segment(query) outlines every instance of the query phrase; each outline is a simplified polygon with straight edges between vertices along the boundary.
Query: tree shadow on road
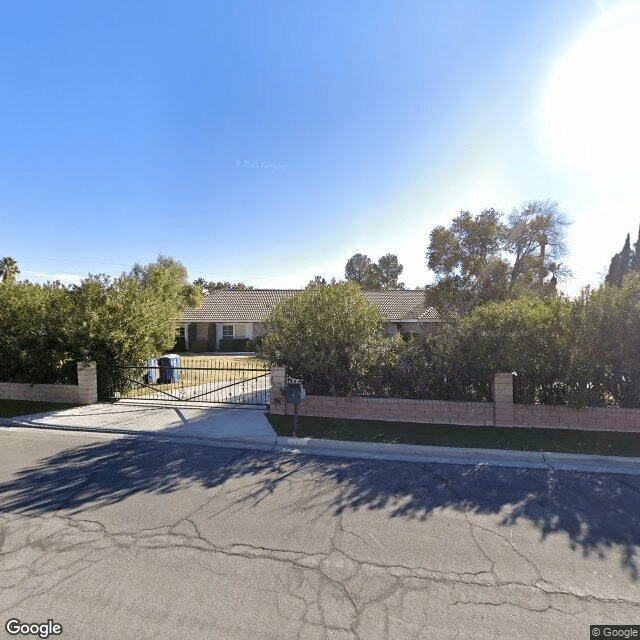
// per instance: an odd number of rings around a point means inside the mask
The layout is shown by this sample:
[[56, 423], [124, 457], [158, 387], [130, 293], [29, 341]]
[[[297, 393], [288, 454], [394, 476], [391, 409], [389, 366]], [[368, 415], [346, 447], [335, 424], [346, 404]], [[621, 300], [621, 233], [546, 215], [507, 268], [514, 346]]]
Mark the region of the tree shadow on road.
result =
[[384, 510], [389, 517], [426, 520], [435, 509], [449, 508], [466, 513], [496, 515], [504, 526], [526, 519], [539, 530], [542, 539], [554, 533], [566, 533], [572, 549], [580, 549], [585, 556], [596, 554], [602, 557], [615, 545], [623, 550], [623, 568], [634, 582], [639, 578], [635, 554], [640, 544], [640, 477], [493, 467], [486, 465], [463, 466], [371, 460], [351, 460], [214, 447], [131, 436], [121, 439], [68, 448], [19, 471], [8, 481], [0, 485], [0, 509], [27, 515], [45, 515], [61, 510], [73, 514], [93, 507], [116, 503], [137, 494], [164, 494], [195, 485], [207, 488], [217, 487], [234, 478], [250, 478], [255, 491], [250, 495], [261, 501], [279, 487], [282, 482], [300, 477], [315, 479], [309, 486], [309, 492], [325, 493], [327, 480], [341, 489], [331, 499], [330, 507], [335, 514], [358, 509]]

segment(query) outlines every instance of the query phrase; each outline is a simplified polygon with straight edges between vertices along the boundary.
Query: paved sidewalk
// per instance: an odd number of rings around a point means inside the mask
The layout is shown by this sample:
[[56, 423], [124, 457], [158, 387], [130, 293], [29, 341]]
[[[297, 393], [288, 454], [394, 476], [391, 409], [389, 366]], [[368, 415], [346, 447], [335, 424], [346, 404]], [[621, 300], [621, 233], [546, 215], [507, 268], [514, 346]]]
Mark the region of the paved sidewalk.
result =
[[149, 404], [131, 400], [123, 400], [116, 403], [91, 405], [67, 410], [0, 420], [0, 425], [6, 426], [153, 436], [161, 438], [197, 441], [215, 446], [273, 450], [302, 454], [361, 459], [393, 460], [411, 462], [435, 462], [458, 465], [502, 467], [640, 475], [640, 458], [503, 450], [450, 448], [446, 447], [352, 442], [281, 437], [276, 436], [263, 409], [247, 407], [240, 408], [212, 404], [188, 405], [171, 402]]

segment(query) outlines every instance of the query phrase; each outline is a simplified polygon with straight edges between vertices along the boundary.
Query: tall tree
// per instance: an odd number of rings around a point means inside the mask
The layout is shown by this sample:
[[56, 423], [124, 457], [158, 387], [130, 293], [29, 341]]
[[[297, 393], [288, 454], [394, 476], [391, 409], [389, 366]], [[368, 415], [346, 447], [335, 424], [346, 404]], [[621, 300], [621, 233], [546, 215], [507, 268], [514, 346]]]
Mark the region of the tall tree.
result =
[[15, 277], [20, 273], [20, 268], [19, 270], [18, 263], [11, 257], [4, 257], [0, 262], [0, 274], [2, 278], [2, 282], [7, 282], [12, 283], [15, 281]]
[[513, 209], [508, 219], [508, 230], [506, 248], [514, 257], [509, 280], [509, 292], [516, 290], [544, 293], [544, 280], [550, 271], [549, 267], [552, 262], [556, 265], [555, 278], [569, 276], [569, 271], [557, 262], [568, 253], [565, 241], [566, 229], [570, 224], [564, 213], [560, 211], [557, 202], [545, 201], [531, 201], [524, 204], [518, 209]]
[[403, 270], [403, 266], [399, 264], [397, 256], [389, 253], [383, 256], [375, 263], [366, 255], [358, 253], [353, 256], [347, 261], [345, 269], [345, 276], [346, 280], [355, 282], [365, 289], [404, 289], [404, 283], [399, 283], [398, 278]]
[[193, 284], [199, 287], [203, 294], [207, 294], [217, 290], [251, 290], [255, 287], [244, 284], [243, 282], [231, 283], [227, 281], [224, 282], [220, 281], [215, 282], [213, 281], [207, 281], [201, 277], [193, 281]]
[[372, 263], [371, 259], [367, 256], [360, 253], [354, 255], [347, 261], [345, 269], [345, 279], [348, 281], [354, 281], [362, 287], [366, 289], [365, 284], [371, 279]]
[[630, 270], [640, 272], [640, 229], [638, 229], [638, 238], [633, 244], [633, 250], [631, 253], [631, 263], [629, 266]]
[[[437, 307], [443, 315], [466, 313], [484, 303], [514, 298], [528, 292], [547, 294], [554, 292], [557, 281], [570, 274], [560, 261], [566, 252], [564, 237], [569, 223], [556, 204], [548, 201], [533, 201], [513, 210], [505, 223], [502, 213], [494, 209], [486, 209], [474, 217], [467, 211], [462, 211], [449, 227], [439, 226], [432, 230], [426, 256], [428, 267], [436, 273], [436, 283], [427, 290], [427, 301]], [[550, 273], [551, 281], [544, 281]]]
[[382, 289], [404, 289], [404, 283], [397, 281], [403, 270], [403, 266], [399, 264], [397, 256], [389, 253], [381, 257], [378, 261], [377, 265], [380, 271], [380, 283]]
[[631, 271], [640, 272], [640, 227], [639, 229], [638, 238], [634, 244], [634, 250], [632, 253], [630, 267]]
[[208, 292], [208, 284], [209, 284], [204, 278], [200, 277], [193, 281], [193, 285], [197, 286], [204, 295]]
[[436, 272], [437, 284], [427, 289], [427, 301], [437, 307], [443, 315], [464, 313], [485, 302], [506, 299], [508, 295], [508, 281], [507, 277], [509, 266], [503, 255], [507, 239], [508, 229], [501, 219], [501, 213], [493, 209], [487, 209], [474, 217], [467, 211], [463, 211], [453, 221], [450, 227], [438, 226], [432, 230], [427, 255], [428, 268]]
[[639, 231], [638, 238], [634, 244], [632, 250], [630, 240], [630, 234], [627, 235], [624, 245], [621, 251], [613, 256], [611, 260], [608, 272], [605, 279], [605, 284], [607, 284], [620, 288], [626, 275], [630, 273], [640, 273], [640, 229]]
[[622, 282], [624, 278], [630, 271], [633, 257], [630, 245], [630, 234], [627, 234], [625, 242], [621, 251], [613, 256], [610, 265], [608, 273], [605, 279], [605, 283], [618, 287], [622, 287]]
[[326, 279], [325, 278], [318, 275], [317, 275], [308, 283], [307, 287], [308, 286], [327, 285]]

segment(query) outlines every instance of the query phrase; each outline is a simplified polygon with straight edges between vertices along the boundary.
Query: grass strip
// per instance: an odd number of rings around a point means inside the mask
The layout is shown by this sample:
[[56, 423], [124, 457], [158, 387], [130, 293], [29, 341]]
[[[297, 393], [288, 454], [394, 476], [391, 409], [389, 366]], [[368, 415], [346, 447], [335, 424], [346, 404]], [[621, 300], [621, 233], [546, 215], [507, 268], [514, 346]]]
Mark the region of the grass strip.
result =
[[8, 418], [46, 412], [55, 411], [71, 408], [78, 406], [77, 404], [44, 402], [36, 401], [14, 400], [8, 400], [2, 399], [0, 402], [0, 418]]
[[[630, 433], [594, 431], [581, 431], [564, 429], [488, 427], [438, 424], [426, 424], [322, 418], [299, 416], [298, 429], [300, 437], [335, 440], [472, 448], [498, 449], [620, 456], [640, 457], [640, 433]], [[291, 416], [269, 415], [269, 421], [279, 436], [292, 436], [293, 420]]]

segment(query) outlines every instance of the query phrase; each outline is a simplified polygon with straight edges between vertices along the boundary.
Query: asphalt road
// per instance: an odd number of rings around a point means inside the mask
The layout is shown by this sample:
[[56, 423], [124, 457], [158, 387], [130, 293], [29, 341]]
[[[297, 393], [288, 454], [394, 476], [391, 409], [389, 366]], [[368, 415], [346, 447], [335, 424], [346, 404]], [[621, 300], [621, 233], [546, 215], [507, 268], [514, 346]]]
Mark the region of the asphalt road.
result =
[[144, 438], [0, 429], [0, 637], [34, 637], [10, 635], [4, 628], [7, 621], [62, 624], [62, 639], [336, 639], [589, 639], [589, 624], [640, 624], [640, 477], [455, 465], [336, 459], [162, 442]]

